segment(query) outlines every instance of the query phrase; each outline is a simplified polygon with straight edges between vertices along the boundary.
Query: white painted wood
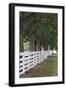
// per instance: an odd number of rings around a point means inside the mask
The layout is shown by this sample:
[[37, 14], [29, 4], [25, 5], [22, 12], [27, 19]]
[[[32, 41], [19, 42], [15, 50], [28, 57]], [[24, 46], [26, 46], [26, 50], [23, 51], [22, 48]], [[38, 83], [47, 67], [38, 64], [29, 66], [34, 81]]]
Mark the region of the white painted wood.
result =
[[19, 75], [21, 75], [25, 73], [25, 72], [31, 68], [32, 68], [39, 63], [45, 60], [45, 58], [46, 60], [48, 56], [51, 55], [52, 55], [51, 50], [47, 50], [49, 51], [41, 51], [29, 52], [30, 51], [26, 52], [20, 52], [19, 65]]

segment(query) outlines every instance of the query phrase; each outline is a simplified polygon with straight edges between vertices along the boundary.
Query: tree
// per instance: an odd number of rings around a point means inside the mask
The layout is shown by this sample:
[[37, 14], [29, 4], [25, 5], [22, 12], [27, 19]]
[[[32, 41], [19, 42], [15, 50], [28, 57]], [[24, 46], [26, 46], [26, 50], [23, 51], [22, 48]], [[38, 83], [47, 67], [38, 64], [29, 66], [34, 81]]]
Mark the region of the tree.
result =
[[[25, 12], [21, 12], [20, 15], [21, 19], [20, 17], [20, 25], [21, 29], [20, 27], [20, 32], [22, 36], [22, 40], [23, 38], [22, 42], [22, 44], [24, 40], [26, 40], [30, 41], [30, 51], [42, 50], [41, 49], [43, 46], [45, 51], [46, 50], [48, 49], [48, 45], [52, 48], [50, 49], [57, 48], [57, 14], [47, 13], [35, 13]], [[20, 51], [22, 47], [23, 49], [23, 45], [20, 44], [21, 48], [20, 47]], [[27, 35], [27, 39], [26, 37]]]

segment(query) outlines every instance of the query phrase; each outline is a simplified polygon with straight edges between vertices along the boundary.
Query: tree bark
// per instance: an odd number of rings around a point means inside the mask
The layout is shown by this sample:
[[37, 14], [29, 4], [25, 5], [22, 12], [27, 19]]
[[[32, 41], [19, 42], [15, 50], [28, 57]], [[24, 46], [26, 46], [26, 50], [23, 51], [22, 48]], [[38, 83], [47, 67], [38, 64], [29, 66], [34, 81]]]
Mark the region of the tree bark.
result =
[[38, 51], [41, 51], [41, 44], [39, 40], [38, 43]]
[[48, 49], [48, 42], [47, 38], [45, 38], [44, 43], [43, 47], [44, 45], [44, 50], [47, 51]]
[[35, 51], [36, 47], [35, 46], [35, 39], [34, 35], [30, 35], [30, 51]]
[[40, 40], [36, 40], [36, 51], [41, 51], [41, 45]]
[[20, 33], [20, 52], [24, 52], [24, 48], [23, 41], [23, 35], [24, 34]]

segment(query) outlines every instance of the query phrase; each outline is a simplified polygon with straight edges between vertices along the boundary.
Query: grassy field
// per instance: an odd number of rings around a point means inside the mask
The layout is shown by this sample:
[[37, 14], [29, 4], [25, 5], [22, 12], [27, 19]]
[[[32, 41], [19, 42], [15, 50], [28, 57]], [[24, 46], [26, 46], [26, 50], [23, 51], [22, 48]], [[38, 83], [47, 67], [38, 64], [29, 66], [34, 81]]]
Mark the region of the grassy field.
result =
[[39, 64], [35, 66], [35, 67], [31, 69], [26, 72], [24, 73], [26, 74], [21, 75], [20, 78], [23, 78], [28, 77], [26, 78], [31, 77], [44, 77], [53, 76], [57, 76], [58, 72], [57, 69], [58, 71], [58, 61], [57, 56], [49, 56], [47, 60], [45, 60]]

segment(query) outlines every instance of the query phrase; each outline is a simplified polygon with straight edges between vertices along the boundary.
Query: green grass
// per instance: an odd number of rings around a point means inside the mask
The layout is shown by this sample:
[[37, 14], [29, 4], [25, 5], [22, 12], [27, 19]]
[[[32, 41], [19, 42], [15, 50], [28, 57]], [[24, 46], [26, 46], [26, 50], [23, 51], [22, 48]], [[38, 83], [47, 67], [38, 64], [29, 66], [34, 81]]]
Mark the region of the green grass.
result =
[[58, 70], [57, 72], [58, 68], [58, 65], [57, 56], [49, 56], [47, 60], [45, 60], [39, 64], [37, 65], [33, 68], [25, 72], [25, 74], [21, 75], [20, 78], [25, 77], [44, 77], [53, 76], [57, 76]]

